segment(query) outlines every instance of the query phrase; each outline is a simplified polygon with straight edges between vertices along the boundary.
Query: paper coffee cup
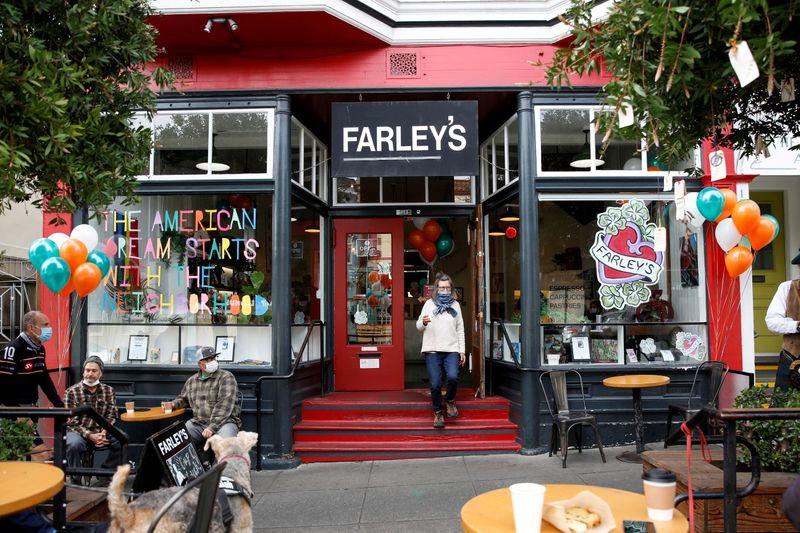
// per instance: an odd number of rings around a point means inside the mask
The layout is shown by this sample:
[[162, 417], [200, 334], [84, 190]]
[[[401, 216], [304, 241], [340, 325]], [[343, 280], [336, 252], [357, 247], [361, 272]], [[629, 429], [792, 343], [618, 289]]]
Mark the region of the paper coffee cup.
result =
[[676, 479], [675, 474], [669, 471], [661, 469], [652, 469], [643, 473], [642, 478], [647, 510], [649, 518], [654, 521], [670, 521], [673, 519], [674, 501], [676, 490]]
[[133, 414], [134, 412], [135, 406], [135, 402], [133, 401], [127, 401], [126, 403], [125, 401], [125, 406], [127, 414]]
[[546, 490], [545, 486], [533, 483], [518, 483], [510, 486], [509, 488], [512, 498], [512, 504], [516, 533], [539, 533], [541, 529], [544, 494]]

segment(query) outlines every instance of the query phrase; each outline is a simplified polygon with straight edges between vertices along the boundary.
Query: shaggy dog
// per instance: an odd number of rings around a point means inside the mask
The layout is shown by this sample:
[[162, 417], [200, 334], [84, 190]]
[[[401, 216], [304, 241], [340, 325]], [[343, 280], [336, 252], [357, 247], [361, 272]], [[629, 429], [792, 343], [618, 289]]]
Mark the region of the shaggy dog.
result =
[[[109, 486], [107, 501], [111, 517], [109, 532], [144, 533], [159, 510], [180, 488], [172, 487], [144, 493], [131, 503], [127, 503], [122, 491], [130, 470], [129, 464], [118, 467]], [[249, 452], [257, 441], [257, 434], [252, 432], [241, 432], [235, 437], [224, 439], [216, 435], [208, 438], [204, 448], [212, 447], [218, 461], [226, 464], [222, 474], [238, 483], [246, 494], [252, 497]], [[159, 533], [181, 533], [186, 531], [196, 511], [199, 489], [195, 488], [174, 504], [170, 510], [160, 521], [155, 531]], [[234, 518], [229, 529], [233, 532], [252, 532], [253, 526], [251, 506], [243, 496], [238, 495], [227, 498]], [[215, 505], [212, 523], [209, 531], [215, 533], [225, 531], [219, 506]]]

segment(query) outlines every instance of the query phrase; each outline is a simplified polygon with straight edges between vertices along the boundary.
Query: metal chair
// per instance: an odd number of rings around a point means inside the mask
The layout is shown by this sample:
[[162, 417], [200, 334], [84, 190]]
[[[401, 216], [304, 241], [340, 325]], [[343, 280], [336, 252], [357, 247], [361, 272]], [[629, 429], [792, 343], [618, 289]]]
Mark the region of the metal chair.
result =
[[[582, 453], [583, 426], [591, 426], [594, 430], [596, 442], [603, 462], [606, 462], [601, 439], [595, 416], [591, 414], [587, 410], [581, 374], [576, 370], [553, 370], [544, 372], [539, 377], [540, 385], [552, 419], [550, 455], [552, 456], [558, 440], [562, 458], [562, 468], [566, 468], [567, 452], [570, 431], [575, 430], [578, 452]], [[583, 409], [570, 410], [567, 392], [567, 376], [570, 372], [577, 377], [580, 388], [580, 398]], [[546, 375], [549, 379], [552, 396], [549, 395], [544, 379]]]
[[[705, 361], [696, 368], [692, 385], [687, 403], [679, 405], [675, 404], [668, 405], [668, 415], [665, 438], [664, 448], [668, 447], [667, 440], [670, 435], [674, 416], [678, 416], [681, 423], [687, 420], [700, 411], [705, 406], [719, 407], [719, 395], [724, 383], [725, 378], [729, 370], [729, 364], [723, 361]], [[701, 399], [699, 389], [701, 382], [699, 378], [705, 371], [709, 371], [708, 390], [708, 401]]]
[[212, 519], [216, 501], [219, 480], [226, 465], [223, 461], [206, 472], [189, 482], [172, 496], [161, 508], [150, 523], [147, 533], [153, 533], [159, 522], [168, 512], [175, 503], [185, 497], [190, 490], [199, 487], [199, 493], [197, 498], [196, 511], [186, 533], [207, 533]]

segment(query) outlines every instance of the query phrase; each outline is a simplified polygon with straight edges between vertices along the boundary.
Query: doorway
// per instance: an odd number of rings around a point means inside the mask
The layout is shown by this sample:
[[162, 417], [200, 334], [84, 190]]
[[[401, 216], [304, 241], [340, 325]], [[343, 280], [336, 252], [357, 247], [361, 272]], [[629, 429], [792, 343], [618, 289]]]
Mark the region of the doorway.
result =
[[[786, 260], [784, 238], [784, 234], [782, 230], [772, 242], [757, 252], [752, 268], [754, 328], [757, 334], [755, 341], [755, 351], [756, 357], [760, 356], [775, 357], [781, 350], [783, 336], [770, 331], [766, 327], [765, 318], [767, 309], [780, 283], [786, 281]], [[781, 227], [785, 227], [783, 203], [783, 191], [773, 192], [752, 192], [750, 197], [759, 204], [762, 214], [769, 214], [776, 218]]]

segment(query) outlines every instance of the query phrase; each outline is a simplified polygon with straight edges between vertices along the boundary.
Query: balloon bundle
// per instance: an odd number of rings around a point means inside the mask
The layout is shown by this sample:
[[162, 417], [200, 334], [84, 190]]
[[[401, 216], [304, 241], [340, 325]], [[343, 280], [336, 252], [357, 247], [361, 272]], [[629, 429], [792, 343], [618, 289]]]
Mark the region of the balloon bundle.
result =
[[368, 306], [374, 309], [377, 308], [384, 311], [391, 307], [391, 295], [392, 279], [388, 273], [382, 273], [374, 270], [369, 272], [367, 277], [368, 285], [366, 292], [366, 299]]
[[438, 220], [431, 218], [417, 217], [413, 219], [415, 229], [410, 232], [408, 238], [409, 244], [418, 251], [420, 256], [424, 262], [430, 266], [434, 264], [437, 259], [445, 257], [453, 252], [454, 248], [454, 241], [446, 221], [442, 219]]

